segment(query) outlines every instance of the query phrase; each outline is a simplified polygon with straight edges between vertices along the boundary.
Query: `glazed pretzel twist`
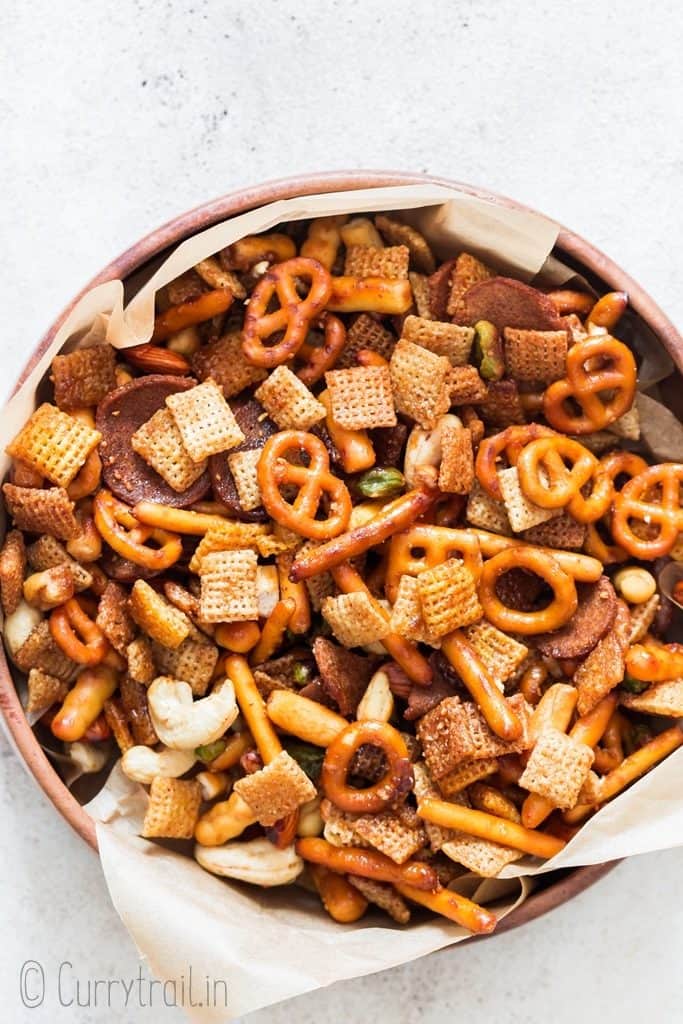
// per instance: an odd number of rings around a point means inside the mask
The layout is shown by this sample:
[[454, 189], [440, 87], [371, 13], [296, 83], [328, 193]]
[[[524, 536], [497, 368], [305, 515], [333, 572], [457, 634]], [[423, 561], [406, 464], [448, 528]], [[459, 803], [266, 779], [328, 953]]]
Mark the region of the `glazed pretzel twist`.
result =
[[[178, 535], [159, 528], [141, 524], [134, 515], [131, 509], [108, 491], [103, 489], [95, 497], [93, 508], [95, 524], [103, 540], [120, 556], [140, 566], [155, 571], [162, 571], [177, 562], [182, 553], [182, 542]], [[153, 548], [146, 544], [151, 539], [161, 546]]]
[[[395, 804], [405, 797], [413, 785], [413, 772], [405, 742], [399, 732], [388, 723], [368, 719], [351, 723], [328, 746], [322, 767], [321, 782], [326, 796], [341, 810], [352, 813], [377, 813]], [[347, 776], [352, 759], [360, 747], [365, 743], [380, 748], [385, 755], [387, 767], [382, 777], [374, 785], [361, 789], [348, 785]]]
[[346, 329], [342, 321], [331, 313], [323, 312], [313, 325], [323, 328], [324, 332], [323, 343], [317, 347], [305, 343], [298, 349], [298, 355], [306, 359], [306, 363], [297, 372], [298, 377], [309, 387], [323, 377], [326, 371], [330, 370], [336, 363], [346, 343]]
[[[574, 580], [553, 557], [536, 548], [520, 545], [501, 551], [484, 564], [479, 583], [479, 595], [485, 618], [502, 631], [532, 635], [557, 629], [569, 620], [576, 610], [578, 601]], [[505, 606], [496, 593], [497, 582], [504, 573], [517, 568], [528, 570], [543, 579], [553, 590], [554, 596], [550, 604], [538, 611], [526, 612]]]
[[[604, 429], [629, 410], [635, 395], [637, 370], [634, 358], [628, 347], [609, 335], [599, 335], [577, 342], [570, 350], [567, 357], [566, 377], [551, 384], [545, 391], [543, 409], [545, 417], [551, 426], [564, 433], [581, 435]], [[573, 412], [566, 405], [570, 398], [582, 409], [580, 413]]]
[[[605, 514], [610, 506], [613, 495], [613, 486], [611, 478], [594, 455], [578, 441], [558, 435], [530, 442], [520, 453], [517, 463], [520, 485], [527, 498], [542, 508], [555, 509], [565, 507], [574, 519], [582, 523], [593, 522]], [[581, 489], [590, 482], [591, 490], [590, 496], [584, 496]], [[571, 463], [571, 468], [567, 468], [566, 462]]]
[[77, 598], [71, 598], [51, 612], [49, 620], [49, 627], [51, 635], [62, 651], [75, 662], [84, 666], [93, 667], [100, 664], [109, 651], [109, 644], [103, 632], [83, 608]]
[[[351, 512], [351, 499], [346, 485], [329, 471], [329, 456], [323, 442], [314, 435], [301, 431], [289, 430], [277, 433], [266, 442], [258, 467], [258, 480], [264, 506], [270, 516], [281, 525], [311, 539], [326, 540], [337, 536], [347, 528]], [[281, 493], [281, 488], [291, 484], [299, 489], [293, 502], [288, 501]], [[307, 455], [309, 459], [309, 465], [294, 464], [286, 459], [287, 454]], [[329, 499], [328, 515], [323, 519], [316, 519], [324, 495]]]
[[393, 604], [397, 597], [401, 576], [405, 574], [416, 575], [427, 569], [436, 567], [455, 555], [463, 560], [465, 565], [477, 579], [481, 570], [482, 562], [478, 540], [466, 530], [449, 528], [430, 524], [431, 525], [417, 525], [393, 536], [390, 542], [385, 584], [385, 592], [388, 600]]
[[[243, 349], [245, 357], [254, 365], [270, 369], [283, 363], [292, 358], [304, 343], [312, 320], [323, 310], [331, 294], [332, 283], [330, 274], [317, 260], [303, 257], [296, 257], [272, 267], [258, 282], [248, 303], [243, 326]], [[297, 278], [310, 282], [310, 288], [305, 298], [301, 298], [297, 290]], [[285, 336], [268, 348], [263, 341], [282, 331]], [[268, 306], [275, 295], [281, 306], [273, 312], [268, 312]]]
[[[683, 463], [663, 463], [650, 467], [630, 480], [615, 498], [612, 525], [613, 537], [631, 556], [646, 560], [651, 560], [667, 554], [676, 542], [679, 532], [683, 531], [683, 509], [681, 505], [681, 486], [683, 482]], [[657, 536], [649, 539], [638, 537], [631, 524], [632, 520], [659, 527]]]
[[[600, 463], [612, 482], [615, 492], [620, 489], [617, 485], [617, 478], [623, 475], [633, 478], [648, 468], [648, 464], [643, 458], [632, 452], [621, 450], [607, 453], [600, 458]], [[597, 558], [604, 564], [616, 564], [627, 560], [629, 556], [627, 550], [616, 544], [609, 544], [603, 537], [599, 531], [597, 522], [587, 524], [586, 538], [584, 544], [584, 548], [587, 553]], [[609, 515], [603, 519], [604, 527], [609, 528]]]
[[494, 435], [481, 441], [477, 454], [475, 465], [475, 472], [480, 484], [494, 500], [502, 501], [503, 497], [497, 473], [497, 460], [504, 453], [510, 466], [516, 465], [520, 454], [526, 444], [540, 438], [557, 436], [553, 430], [537, 423], [522, 425], [513, 425]]

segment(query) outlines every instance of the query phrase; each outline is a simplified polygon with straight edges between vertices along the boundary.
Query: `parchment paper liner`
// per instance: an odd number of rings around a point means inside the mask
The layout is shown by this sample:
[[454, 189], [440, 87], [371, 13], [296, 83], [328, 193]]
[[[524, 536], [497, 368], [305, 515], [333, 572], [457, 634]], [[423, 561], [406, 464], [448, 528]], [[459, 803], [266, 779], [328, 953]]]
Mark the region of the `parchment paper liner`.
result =
[[[454, 924], [431, 918], [403, 929], [388, 925], [384, 917], [341, 928], [321, 913], [314, 899], [298, 887], [266, 891], [221, 880], [206, 873], [189, 857], [137, 836], [147, 797], [144, 790], [124, 777], [117, 764], [103, 790], [85, 807], [96, 821], [101, 861], [113, 903], [155, 976], [180, 981], [191, 965], [195, 976], [226, 980], [230, 1006], [185, 1008], [194, 1021], [225, 1021], [226, 1013], [238, 1015], [336, 981], [382, 970], [462, 940], [468, 936]], [[267, 230], [282, 222], [335, 213], [404, 210], [443, 256], [464, 249], [477, 253], [502, 272], [556, 286], [576, 279], [576, 274], [551, 255], [559, 228], [553, 221], [523, 210], [509, 209], [449, 188], [419, 185], [335, 193], [280, 201], [217, 224], [180, 244], [125, 307], [122, 281], [105, 282], [88, 292], [74, 308], [38, 364], [6, 408], [1, 431], [3, 449], [35, 408], [36, 390], [56, 353], [64, 347], [106, 339], [118, 349], [147, 341], [152, 334], [155, 291], [202, 260], [249, 233]], [[683, 844], [683, 799], [679, 794], [683, 752], [682, 748], [589, 821], [559, 856], [540, 865], [530, 857], [504, 869], [501, 879], [474, 884], [471, 878], [457, 881], [473, 898], [488, 902], [501, 918], [524, 900], [535, 874], [677, 846]], [[658, 459], [680, 437], [661, 429], [663, 415], [681, 429], [674, 416], [649, 397], [638, 397], [645, 435]], [[671, 364], [659, 354], [651, 361], [656, 370], [646, 376], [648, 386], [667, 374]]]

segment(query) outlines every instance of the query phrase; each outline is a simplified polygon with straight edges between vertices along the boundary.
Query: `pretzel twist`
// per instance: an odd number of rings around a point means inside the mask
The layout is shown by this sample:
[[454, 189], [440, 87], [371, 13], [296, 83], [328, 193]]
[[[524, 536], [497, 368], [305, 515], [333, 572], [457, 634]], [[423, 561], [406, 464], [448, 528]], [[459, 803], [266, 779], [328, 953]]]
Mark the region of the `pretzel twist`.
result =
[[[520, 545], [500, 552], [484, 564], [479, 583], [479, 597], [486, 618], [501, 631], [532, 635], [557, 629], [568, 621], [576, 610], [578, 601], [574, 580], [553, 557], [536, 548]], [[550, 604], [538, 611], [526, 612], [513, 609], [503, 604], [496, 592], [496, 585], [500, 576], [514, 568], [526, 569], [543, 579], [553, 590], [554, 596]]]
[[50, 613], [49, 628], [53, 638], [63, 652], [74, 661], [85, 666], [93, 667], [102, 662], [109, 650], [109, 644], [103, 632], [84, 609], [78, 599], [72, 597]]
[[[600, 458], [601, 465], [611, 481], [615, 492], [621, 489], [617, 485], [618, 477], [626, 475], [631, 479], [649, 468], [647, 462], [640, 456], [633, 452], [622, 450], [618, 450], [607, 453]], [[627, 560], [629, 556], [627, 550], [616, 544], [609, 544], [599, 532], [597, 523], [588, 523], [584, 548], [588, 554], [600, 560], [604, 565], [619, 563]], [[605, 527], [609, 528], [609, 515], [602, 520]]]
[[[323, 310], [331, 294], [332, 284], [330, 273], [316, 260], [304, 257], [295, 257], [272, 267], [259, 281], [251, 295], [246, 311], [243, 328], [243, 349], [245, 357], [254, 365], [270, 369], [291, 359], [303, 345], [312, 320]], [[310, 282], [308, 294], [302, 300], [297, 290], [297, 278]], [[283, 330], [285, 336], [269, 347], [264, 346], [264, 341]], [[274, 312], [267, 312], [269, 304], [276, 295], [280, 305]]]
[[[546, 389], [544, 399], [544, 415], [551, 426], [564, 433], [582, 435], [603, 429], [627, 412], [632, 405], [635, 394], [637, 369], [634, 357], [628, 347], [609, 335], [599, 335], [577, 342], [570, 350], [567, 357], [566, 377], [553, 383]], [[568, 409], [566, 403], [571, 398], [581, 409], [580, 414]]]
[[[165, 530], [140, 524], [130, 508], [108, 491], [102, 488], [95, 497], [93, 508], [95, 524], [103, 540], [120, 556], [140, 566], [155, 571], [162, 571], [177, 562], [182, 553], [182, 542], [178, 535]], [[159, 548], [152, 548], [146, 544], [151, 540], [158, 544]]]
[[480, 484], [494, 500], [502, 501], [503, 497], [497, 473], [497, 461], [504, 453], [511, 467], [516, 465], [521, 452], [526, 445], [539, 438], [557, 436], [553, 430], [538, 423], [521, 425], [513, 425], [494, 435], [481, 441], [475, 463], [475, 472]]
[[[603, 516], [610, 507], [614, 491], [611, 479], [598, 460], [585, 446], [570, 438], [556, 435], [533, 441], [524, 447], [518, 458], [517, 466], [521, 488], [528, 499], [542, 508], [557, 509], [565, 506], [573, 518], [582, 523], [593, 522]], [[588, 496], [584, 496], [582, 488], [590, 483], [591, 492]], [[566, 462], [570, 462], [571, 468], [567, 468]]]
[[482, 562], [478, 539], [467, 530], [449, 528], [430, 524], [431, 525], [417, 525], [393, 536], [390, 542], [385, 584], [385, 592], [388, 600], [393, 604], [397, 596], [401, 575], [417, 575], [424, 570], [438, 566], [454, 555], [461, 558], [474, 577], [478, 579], [481, 569]]
[[659, 682], [677, 679], [683, 676], [683, 644], [677, 643], [662, 644], [648, 643], [631, 645], [626, 656], [626, 672], [636, 680], [648, 682]]
[[[351, 813], [376, 813], [395, 805], [403, 799], [412, 787], [414, 781], [412, 768], [405, 742], [399, 732], [388, 723], [368, 719], [351, 723], [331, 743], [327, 749], [322, 767], [321, 782], [326, 796], [341, 810]], [[387, 767], [383, 775], [374, 785], [361, 789], [350, 786], [347, 781], [347, 774], [353, 758], [360, 747], [365, 744], [380, 748], [385, 755]]]
[[[676, 542], [679, 532], [683, 531], [683, 509], [681, 505], [681, 486], [683, 482], [683, 463], [662, 463], [650, 467], [631, 479], [615, 498], [612, 522], [612, 532], [615, 539], [631, 556], [645, 560], [651, 560], [668, 554]], [[649, 539], [637, 536], [631, 524], [632, 520], [659, 527], [657, 536]]]
[[[329, 455], [323, 442], [314, 435], [302, 431], [289, 430], [276, 433], [266, 442], [258, 467], [258, 480], [264, 506], [270, 516], [283, 526], [302, 536], [317, 540], [328, 540], [341, 534], [347, 527], [351, 512], [351, 499], [346, 485], [329, 471]], [[279, 489], [289, 484], [299, 487], [293, 503], [286, 500]], [[327, 517], [323, 519], [315, 518], [324, 495], [328, 496], [330, 505]], [[308, 455], [309, 464], [305, 466], [287, 461], [286, 454]]]
[[323, 328], [324, 332], [323, 344], [317, 347], [305, 343], [298, 349], [298, 356], [305, 358], [306, 362], [297, 372], [298, 377], [309, 387], [322, 378], [326, 372], [335, 365], [346, 343], [346, 329], [342, 321], [331, 313], [323, 312], [317, 319], [314, 325]]

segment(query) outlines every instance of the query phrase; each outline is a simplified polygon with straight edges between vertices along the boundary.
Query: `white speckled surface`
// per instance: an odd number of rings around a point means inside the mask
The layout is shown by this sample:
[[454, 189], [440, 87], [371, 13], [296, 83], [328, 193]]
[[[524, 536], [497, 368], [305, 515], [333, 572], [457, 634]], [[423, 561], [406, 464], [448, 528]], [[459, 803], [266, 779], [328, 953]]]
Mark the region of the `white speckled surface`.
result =
[[[683, 156], [678, 105], [683, 84], [678, 42], [683, 26], [681, 5], [576, 0], [564, 17], [555, 3], [322, 0], [315, 3], [152, 0], [69, 0], [68, 5], [35, 0], [0, 15], [2, 164], [3, 396], [41, 331], [75, 290], [118, 251], [173, 215], [233, 187], [300, 171], [368, 167], [428, 171], [491, 187], [535, 206], [594, 240], [639, 279], [676, 321], [683, 320], [680, 286]], [[683, 879], [680, 850], [631, 860], [583, 896], [526, 929], [308, 996], [249, 1018], [255, 1022], [437, 1022], [457, 1015], [475, 1024], [525, 1024], [552, 1018], [557, 1024], [680, 1020]], [[3, 1020], [14, 1022], [163, 1022], [184, 1019], [157, 999], [153, 1010], [113, 988], [110, 1008], [102, 986], [94, 1004], [93, 980], [137, 977], [138, 955], [108, 901], [97, 860], [42, 799], [0, 735], [2, 829], [0, 833], [2, 932], [0, 968]], [[43, 963], [47, 992], [42, 1007], [24, 1009], [19, 997], [19, 971], [27, 959]], [[61, 1006], [56, 971], [64, 961], [62, 1003], [76, 998], [76, 978], [87, 1006]], [[28, 995], [35, 995], [36, 975], [28, 975]]]

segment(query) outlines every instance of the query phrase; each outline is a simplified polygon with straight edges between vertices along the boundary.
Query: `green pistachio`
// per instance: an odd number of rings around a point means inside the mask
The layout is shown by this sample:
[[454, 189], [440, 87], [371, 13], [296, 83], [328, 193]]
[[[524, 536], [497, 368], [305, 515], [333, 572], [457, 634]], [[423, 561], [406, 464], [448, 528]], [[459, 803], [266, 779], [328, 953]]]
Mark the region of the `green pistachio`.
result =
[[302, 741], [289, 739], [285, 739], [283, 743], [284, 748], [314, 783], [318, 783], [326, 750]]
[[391, 467], [376, 467], [363, 474], [358, 481], [357, 488], [364, 497], [371, 499], [379, 499], [395, 497], [402, 492], [405, 486], [405, 480], [403, 475], [398, 469]]
[[197, 758], [207, 764], [216, 759], [225, 749], [227, 745], [225, 739], [219, 739], [211, 743], [197, 747], [195, 751]]
[[474, 361], [479, 365], [479, 372], [482, 378], [489, 381], [498, 381], [503, 377], [505, 370], [502, 342], [498, 328], [492, 322], [481, 320], [475, 324], [475, 336], [473, 350]]

